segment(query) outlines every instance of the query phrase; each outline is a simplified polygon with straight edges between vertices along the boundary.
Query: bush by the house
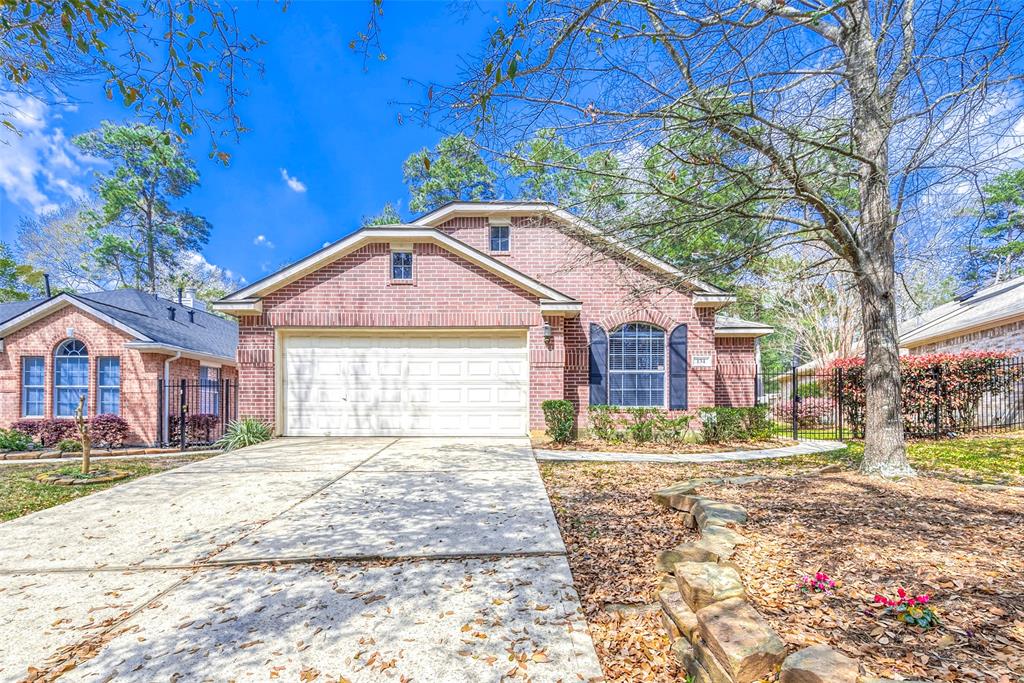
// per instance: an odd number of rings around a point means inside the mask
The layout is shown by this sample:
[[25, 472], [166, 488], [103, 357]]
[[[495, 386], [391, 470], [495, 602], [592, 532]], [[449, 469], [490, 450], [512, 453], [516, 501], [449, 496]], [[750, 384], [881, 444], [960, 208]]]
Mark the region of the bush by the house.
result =
[[28, 434], [17, 429], [0, 429], [0, 450], [7, 451], [22, 451], [30, 449], [33, 444], [32, 437]]
[[78, 431], [77, 426], [74, 420], [59, 418], [58, 419], [44, 420], [40, 426], [37, 437], [42, 445], [46, 447], [50, 447], [58, 445], [61, 441], [73, 439], [78, 436]]
[[701, 427], [700, 438], [703, 443], [714, 444], [729, 441], [759, 440], [769, 438], [773, 433], [774, 426], [768, 415], [768, 407], [763, 405], [747, 407], [726, 407], [704, 408], [700, 410]]
[[541, 405], [545, 420], [548, 436], [556, 443], [566, 443], [572, 440], [575, 427], [575, 408], [569, 400], [545, 400]]
[[[829, 398], [815, 398], [802, 398], [798, 401], [797, 418], [797, 423], [799, 427], [807, 428], [825, 426], [832, 420], [835, 407], [834, 401]], [[778, 419], [788, 426], [792, 424], [793, 412], [793, 401], [788, 400], [777, 403], [776, 412]]]
[[691, 415], [680, 415], [673, 417], [666, 411], [657, 411], [655, 414], [653, 439], [657, 442], [665, 444], [675, 444], [685, 441], [690, 429]]
[[119, 448], [123, 446], [130, 433], [129, 423], [120, 416], [112, 414], [102, 414], [96, 416], [89, 421], [90, 434], [94, 445], [105, 448]]
[[[190, 443], [200, 442], [205, 443], [211, 442], [214, 428], [219, 424], [220, 417], [216, 414], [202, 413], [185, 415], [186, 433], [186, 441]], [[176, 443], [180, 441], [180, 416], [170, 416], [169, 421], [169, 443]]]
[[657, 415], [661, 411], [651, 408], [639, 407], [627, 408], [626, 413], [625, 429], [631, 440], [637, 444], [642, 444], [650, 442], [654, 439], [654, 433]]
[[621, 436], [617, 429], [618, 417], [614, 408], [608, 405], [593, 405], [588, 407], [588, 414], [590, 430], [594, 437], [602, 441], [609, 442], [619, 441]]
[[61, 439], [56, 445], [56, 449], [62, 453], [80, 452], [82, 449], [82, 445], [81, 441], [74, 439]]
[[224, 435], [217, 441], [215, 445], [226, 450], [232, 450], [253, 445], [269, 440], [272, 434], [271, 428], [254, 417], [246, 417], [239, 420], [233, 421], [228, 424]]
[[[944, 433], [969, 431], [975, 422], [979, 405], [987, 395], [998, 395], [1024, 380], [1024, 364], [1009, 361], [1014, 353], [971, 351], [952, 354], [947, 353], [900, 357], [903, 387], [902, 408], [907, 433], [929, 435], [937, 430]], [[829, 383], [840, 384], [845, 419], [857, 436], [863, 436], [866, 395], [864, 384], [864, 358], [836, 359], [829, 367], [833, 370], [843, 370], [832, 374]]]

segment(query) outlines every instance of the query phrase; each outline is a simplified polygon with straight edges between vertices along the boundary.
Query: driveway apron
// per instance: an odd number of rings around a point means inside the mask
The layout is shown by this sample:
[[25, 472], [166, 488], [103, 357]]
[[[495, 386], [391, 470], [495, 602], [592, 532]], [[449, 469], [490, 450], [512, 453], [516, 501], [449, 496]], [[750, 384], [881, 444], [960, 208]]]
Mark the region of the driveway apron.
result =
[[141, 479], [0, 525], [0, 608], [12, 618], [0, 623], [0, 680], [19, 680], [33, 668], [53, 674], [63, 670], [62, 680], [268, 680], [353, 680], [487, 681], [513, 675], [539, 680], [588, 680], [601, 674], [581, 613], [559, 532], [526, 439], [281, 439]]

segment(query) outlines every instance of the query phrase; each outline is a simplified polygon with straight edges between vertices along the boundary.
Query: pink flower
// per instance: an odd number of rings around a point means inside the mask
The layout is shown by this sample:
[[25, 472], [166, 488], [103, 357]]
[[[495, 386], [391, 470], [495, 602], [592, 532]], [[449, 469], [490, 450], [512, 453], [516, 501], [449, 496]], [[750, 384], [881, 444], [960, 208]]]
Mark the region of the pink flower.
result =
[[907, 594], [906, 595], [906, 591], [902, 588], [898, 588], [897, 592], [900, 598], [905, 598]]

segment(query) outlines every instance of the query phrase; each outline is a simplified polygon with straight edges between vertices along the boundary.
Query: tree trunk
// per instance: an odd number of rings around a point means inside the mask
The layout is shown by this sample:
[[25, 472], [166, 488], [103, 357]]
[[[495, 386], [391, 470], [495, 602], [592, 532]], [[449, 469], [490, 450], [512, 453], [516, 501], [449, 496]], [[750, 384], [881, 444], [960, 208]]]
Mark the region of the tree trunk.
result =
[[901, 375], [895, 294], [895, 260], [894, 229], [887, 169], [887, 144], [882, 136], [868, 141], [864, 147], [875, 151], [876, 164], [863, 164], [860, 174], [861, 216], [861, 247], [855, 276], [861, 300], [865, 363], [864, 385], [866, 393], [863, 473], [888, 477], [913, 476], [914, 472], [906, 456], [901, 390]]

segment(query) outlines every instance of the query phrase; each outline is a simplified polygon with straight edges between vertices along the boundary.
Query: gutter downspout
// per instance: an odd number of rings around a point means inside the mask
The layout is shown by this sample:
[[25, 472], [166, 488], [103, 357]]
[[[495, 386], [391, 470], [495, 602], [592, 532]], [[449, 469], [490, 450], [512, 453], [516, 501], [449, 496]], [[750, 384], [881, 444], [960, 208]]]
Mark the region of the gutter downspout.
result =
[[[169, 443], [169, 367], [172, 362], [180, 358], [182, 354], [179, 350], [174, 356], [166, 359], [164, 363], [164, 373], [163, 382], [164, 386], [163, 415], [161, 416], [162, 422], [162, 435]], [[157, 444], [158, 447], [164, 444]]]

